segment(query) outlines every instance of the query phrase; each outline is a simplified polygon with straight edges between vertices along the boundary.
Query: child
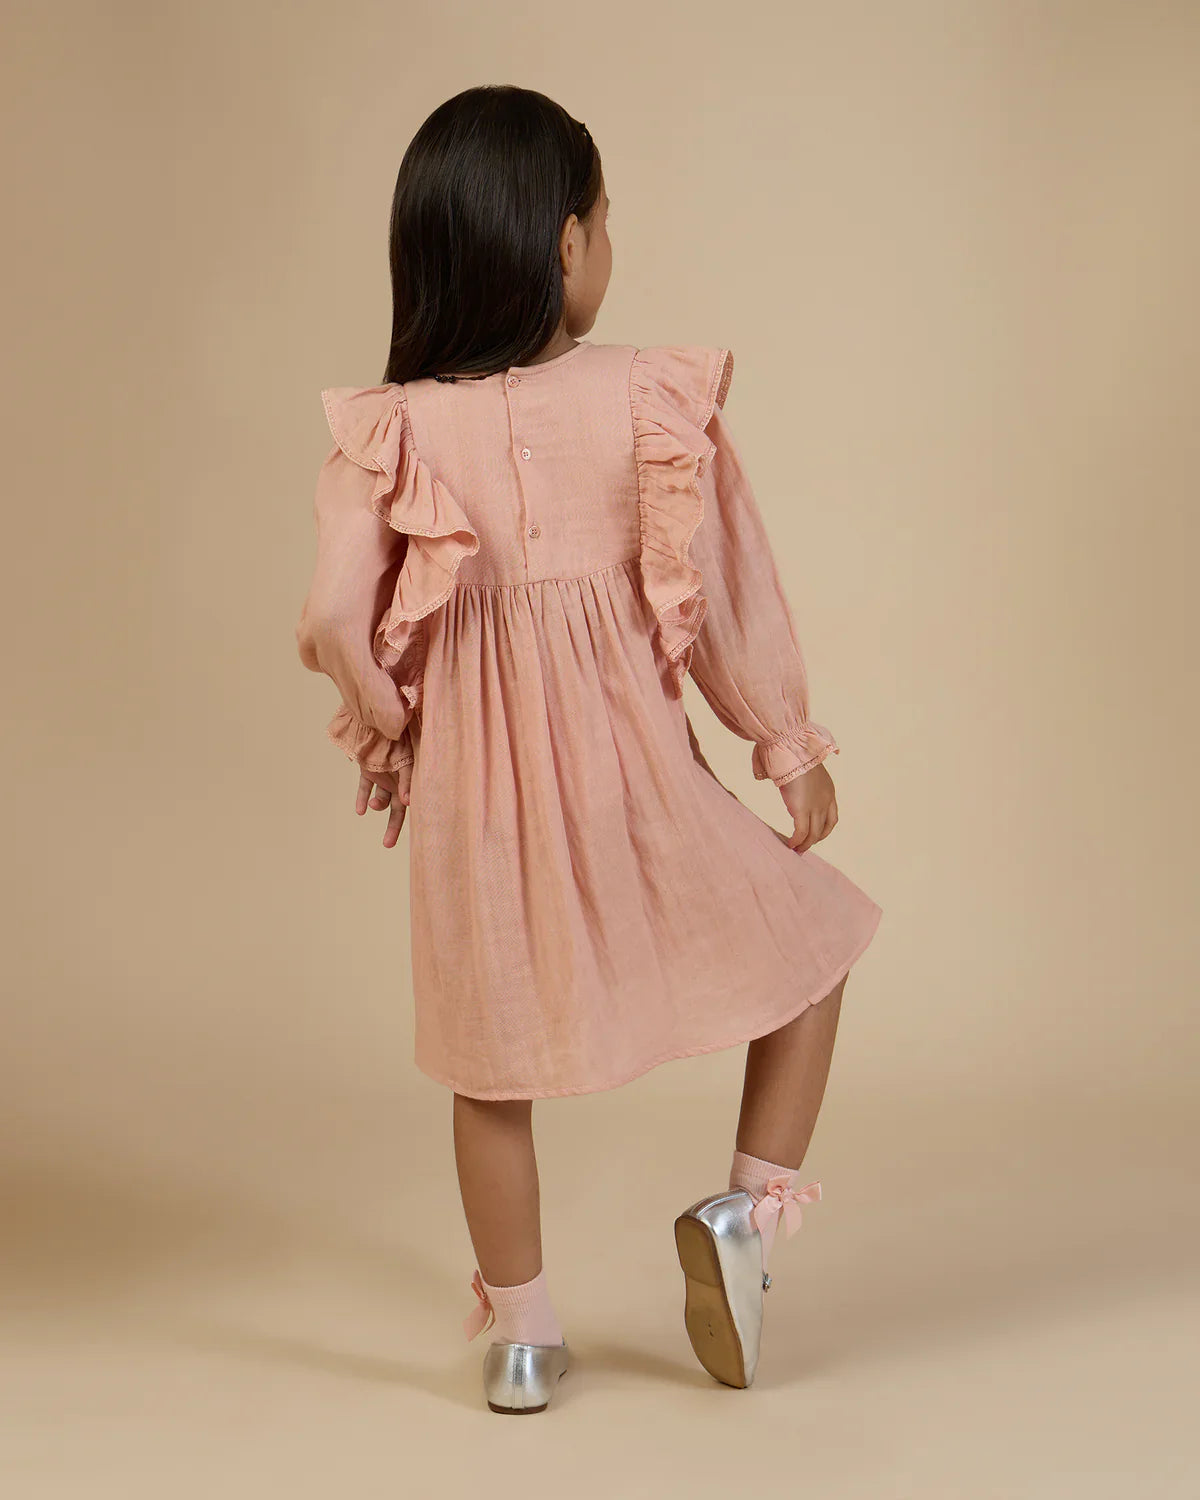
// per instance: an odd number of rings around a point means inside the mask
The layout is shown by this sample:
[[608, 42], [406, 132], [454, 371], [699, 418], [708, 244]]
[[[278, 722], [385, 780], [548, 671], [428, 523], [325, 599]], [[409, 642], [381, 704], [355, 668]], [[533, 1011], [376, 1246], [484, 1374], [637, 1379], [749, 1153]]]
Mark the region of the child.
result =
[[[734, 365], [728, 349], [696, 345], [641, 347], [587, 340], [610, 279], [609, 198], [589, 131], [540, 92], [483, 86], [460, 93], [429, 115], [399, 167], [391, 216], [392, 338], [383, 385], [325, 389], [322, 400], [334, 442], [317, 480], [317, 564], [296, 633], [303, 664], [332, 678], [343, 699], [326, 732], [360, 767], [356, 811], [390, 809], [384, 845], [392, 847], [408, 814], [416, 1065], [453, 1091], [455, 1161], [477, 1265], [468, 1337], [491, 1327], [483, 1384], [492, 1411], [543, 1411], [568, 1358], [542, 1264], [531, 1100], [619, 1087], [668, 1060], [748, 1043], [744, 1090], [728, 1188], [688, 1207], [674, 1223], [685, 1280], [685, 1328], [704, 1367], [726, 1385], [748, 1386], [754, 1377], [770, 1246], [782, 1213], [788, 1235], [820, 1185], [795, 1186], [823, 1094], [846, 974], [874, 936], [881, 908], [812, 849], [838, 822], [834, 788], [823, 762], [838, 746], [810, 716], [805, 668], [763, 523], [723, 412]], [[752, 774], [777, 784], [795, 828], [786, 840], [718, 781], [700, 754], [680, 694], [688, 673], [723, 725], [752, 744]]]

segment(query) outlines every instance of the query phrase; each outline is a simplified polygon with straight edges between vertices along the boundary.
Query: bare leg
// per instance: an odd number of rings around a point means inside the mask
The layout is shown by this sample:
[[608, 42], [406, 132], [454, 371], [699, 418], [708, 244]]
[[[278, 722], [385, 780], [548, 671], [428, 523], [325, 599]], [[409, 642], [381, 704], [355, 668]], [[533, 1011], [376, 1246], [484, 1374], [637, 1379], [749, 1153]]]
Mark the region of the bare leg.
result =
[[803, 1163], [824, 1096], [846, 976], [825, 997], [781, 1028], [748, 1043], [741, 1107], [735, 1145], [741, 1152], [796, 1169]]
[[542, 1268], [539, 1182], [532, 1132], [532, 1100], [482, 1100], [455, 1093], [453, 1111], [454, 1142], [460, 1191], [477, 1264], [484, 1280], [496, 1286], [518, 1285], [538, 1276]]

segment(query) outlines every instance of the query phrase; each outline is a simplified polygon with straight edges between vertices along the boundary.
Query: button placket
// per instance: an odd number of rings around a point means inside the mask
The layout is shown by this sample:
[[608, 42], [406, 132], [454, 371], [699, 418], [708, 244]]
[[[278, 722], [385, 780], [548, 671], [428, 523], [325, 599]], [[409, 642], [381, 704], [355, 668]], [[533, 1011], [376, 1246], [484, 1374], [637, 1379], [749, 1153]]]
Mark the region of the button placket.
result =
[[[521, 485], [522, 496], [527, 518], [525, 533], [527, 538], [535, 540], [541, 536], [541, 529], [539, 523], [528, 519], [528, 498], [524, 484]], [[511, 372], [506, 375], [505, 385], [510, 392], [521, 385], [521, 376]], [[532, 449], [525, 443], [517, 450], [522, 462], [530, 462], [533, 457]], [[514, 430], [520, 426], [510, 406], [510, 420]]]

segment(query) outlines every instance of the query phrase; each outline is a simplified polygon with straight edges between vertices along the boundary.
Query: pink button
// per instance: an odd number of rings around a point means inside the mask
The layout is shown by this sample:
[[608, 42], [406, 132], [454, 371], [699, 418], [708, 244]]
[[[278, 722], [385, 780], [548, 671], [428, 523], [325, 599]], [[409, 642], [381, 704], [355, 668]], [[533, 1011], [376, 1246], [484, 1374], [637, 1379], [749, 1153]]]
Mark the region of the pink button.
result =
[[528, 460], [532, 458], [531, 450], [527, 447], [523, 447], [520, 451], [523, 460]]
[[540, 527], [535, 523], [529, 526], [527, 530], [528, 537], [535, 538], [540, 537]]
[[507, 378], [507, 385], [510, 387], [514, 387], [520, 384], [520, 377], [510, 374]]

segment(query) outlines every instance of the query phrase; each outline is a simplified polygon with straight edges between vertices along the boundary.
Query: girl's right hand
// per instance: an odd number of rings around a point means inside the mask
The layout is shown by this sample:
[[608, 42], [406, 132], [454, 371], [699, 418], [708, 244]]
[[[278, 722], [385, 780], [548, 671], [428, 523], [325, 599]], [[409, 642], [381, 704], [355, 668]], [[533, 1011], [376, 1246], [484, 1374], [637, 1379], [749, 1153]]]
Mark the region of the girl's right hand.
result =
[[786, 840], [788, 846], [801, 854], [815, 843], [828, 836], [838, 821], [834, 783], [823, 762], [779, 786], [779, 791], [795, 823], [794, 834]]

